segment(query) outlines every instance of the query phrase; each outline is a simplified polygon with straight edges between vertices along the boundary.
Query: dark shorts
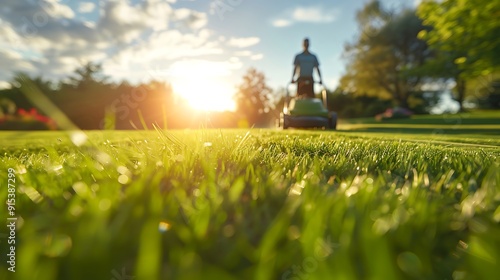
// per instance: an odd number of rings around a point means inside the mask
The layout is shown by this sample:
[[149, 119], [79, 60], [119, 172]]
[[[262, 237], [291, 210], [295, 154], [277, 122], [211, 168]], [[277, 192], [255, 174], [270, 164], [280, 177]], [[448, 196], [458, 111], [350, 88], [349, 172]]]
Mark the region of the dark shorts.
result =
[[304, 97], [313, 98], [315, 97], [314, 90], [314, 81], [312, 77], [302, 77], [297, 80], [297, 96], [300, 97]]

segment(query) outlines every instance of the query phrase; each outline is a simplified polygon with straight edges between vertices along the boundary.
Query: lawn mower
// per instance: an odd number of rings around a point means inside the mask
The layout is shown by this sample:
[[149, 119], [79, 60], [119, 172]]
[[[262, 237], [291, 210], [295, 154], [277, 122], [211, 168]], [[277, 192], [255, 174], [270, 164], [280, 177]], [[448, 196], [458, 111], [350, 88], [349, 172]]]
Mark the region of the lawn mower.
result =
[[[337, 113], [328, 110], [328, 97], [325, 87], [322, 88], [322, 98], [314, 98], [306, 97], [298, 92], [295, 97], [291, 97], [289, 89], [291, 84], [290, 82], [286, 88], [286, 94], [284, 102], [283, 112], [280, 115], [279, 126], [284, 129], [293, 128], [319, 128], [335, 130], [337, 125]], [[305, 81], [305, 83], [310, 83], [310, 81]]]

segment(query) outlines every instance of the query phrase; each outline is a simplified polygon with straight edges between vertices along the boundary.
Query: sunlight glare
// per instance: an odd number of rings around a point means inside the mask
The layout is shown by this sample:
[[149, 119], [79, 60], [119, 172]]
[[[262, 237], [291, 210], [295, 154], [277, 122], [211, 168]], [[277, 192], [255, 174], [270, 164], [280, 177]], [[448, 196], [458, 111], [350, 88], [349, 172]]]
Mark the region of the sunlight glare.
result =
[[194, 109], [202, 111], [231, 111], [235, 110], [235, 104], [233, 98], [236, 89], [224, 78], [231, 70], [227, 64], [219, 63], [213, 63], [205, 61], [187, 61], [183, 63], [175, 65], [172, 70], [173, 80], [172, 82], [175, 93], [179, 94], [182, 98], [186, 99], [190, 106]]

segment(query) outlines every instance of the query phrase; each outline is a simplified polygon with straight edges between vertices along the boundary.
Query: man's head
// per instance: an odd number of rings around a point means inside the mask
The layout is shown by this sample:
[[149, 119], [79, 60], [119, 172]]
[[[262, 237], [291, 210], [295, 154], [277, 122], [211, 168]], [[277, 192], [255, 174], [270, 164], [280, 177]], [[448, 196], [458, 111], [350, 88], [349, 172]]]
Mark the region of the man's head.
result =
[[308, 51], [309, 47], [309, 39], [307, 38], [306, 37], [303, 41], [303, 45], [304, 51]]

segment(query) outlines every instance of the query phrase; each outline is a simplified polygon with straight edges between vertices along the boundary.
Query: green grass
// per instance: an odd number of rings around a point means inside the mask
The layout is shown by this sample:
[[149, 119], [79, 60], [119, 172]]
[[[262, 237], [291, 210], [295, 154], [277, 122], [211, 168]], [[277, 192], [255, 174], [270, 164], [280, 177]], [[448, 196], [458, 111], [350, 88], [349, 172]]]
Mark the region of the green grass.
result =
[[398, 119], [378, 121], [373, 118], [345, 119], [340, 122], [339, 129], [351, 132], [374, 133], [386, 133], [410, 134], [425, 138], [431, 135], [454, 135], [458, 138], [465, 138], [462, 136], [467, 136], [467, 138], [476, 138], [485, 136], [496, 139], [496, 141], [500, 140], [500, 110], [494, 111], [474, 111], [456, 114], [430, 115], [416, 115], [406, 119]]
[[[496, 279], [500, 255], [500, 140], [472, 135], [426, 135], [343, 131], [339, 132], [250, 130], [197, 130], [166, 132], [88, 132], [88, 141], [77, 147], [64, 132], [0, 133], [0, 200], [6, 201], [7, 168], [15, 168], [17, 190], [16, 213], [20, 218], [17, 233], [17, 271], [13, 274], [7, 271], [5, 239], [1, 238], [0, 279], [124, 279], [122, 273], [142, 279]], [[5, 222], [7, 213], [2, 209], [0, 218]], [[5, 226], [0, 233], [7, 234]]]

